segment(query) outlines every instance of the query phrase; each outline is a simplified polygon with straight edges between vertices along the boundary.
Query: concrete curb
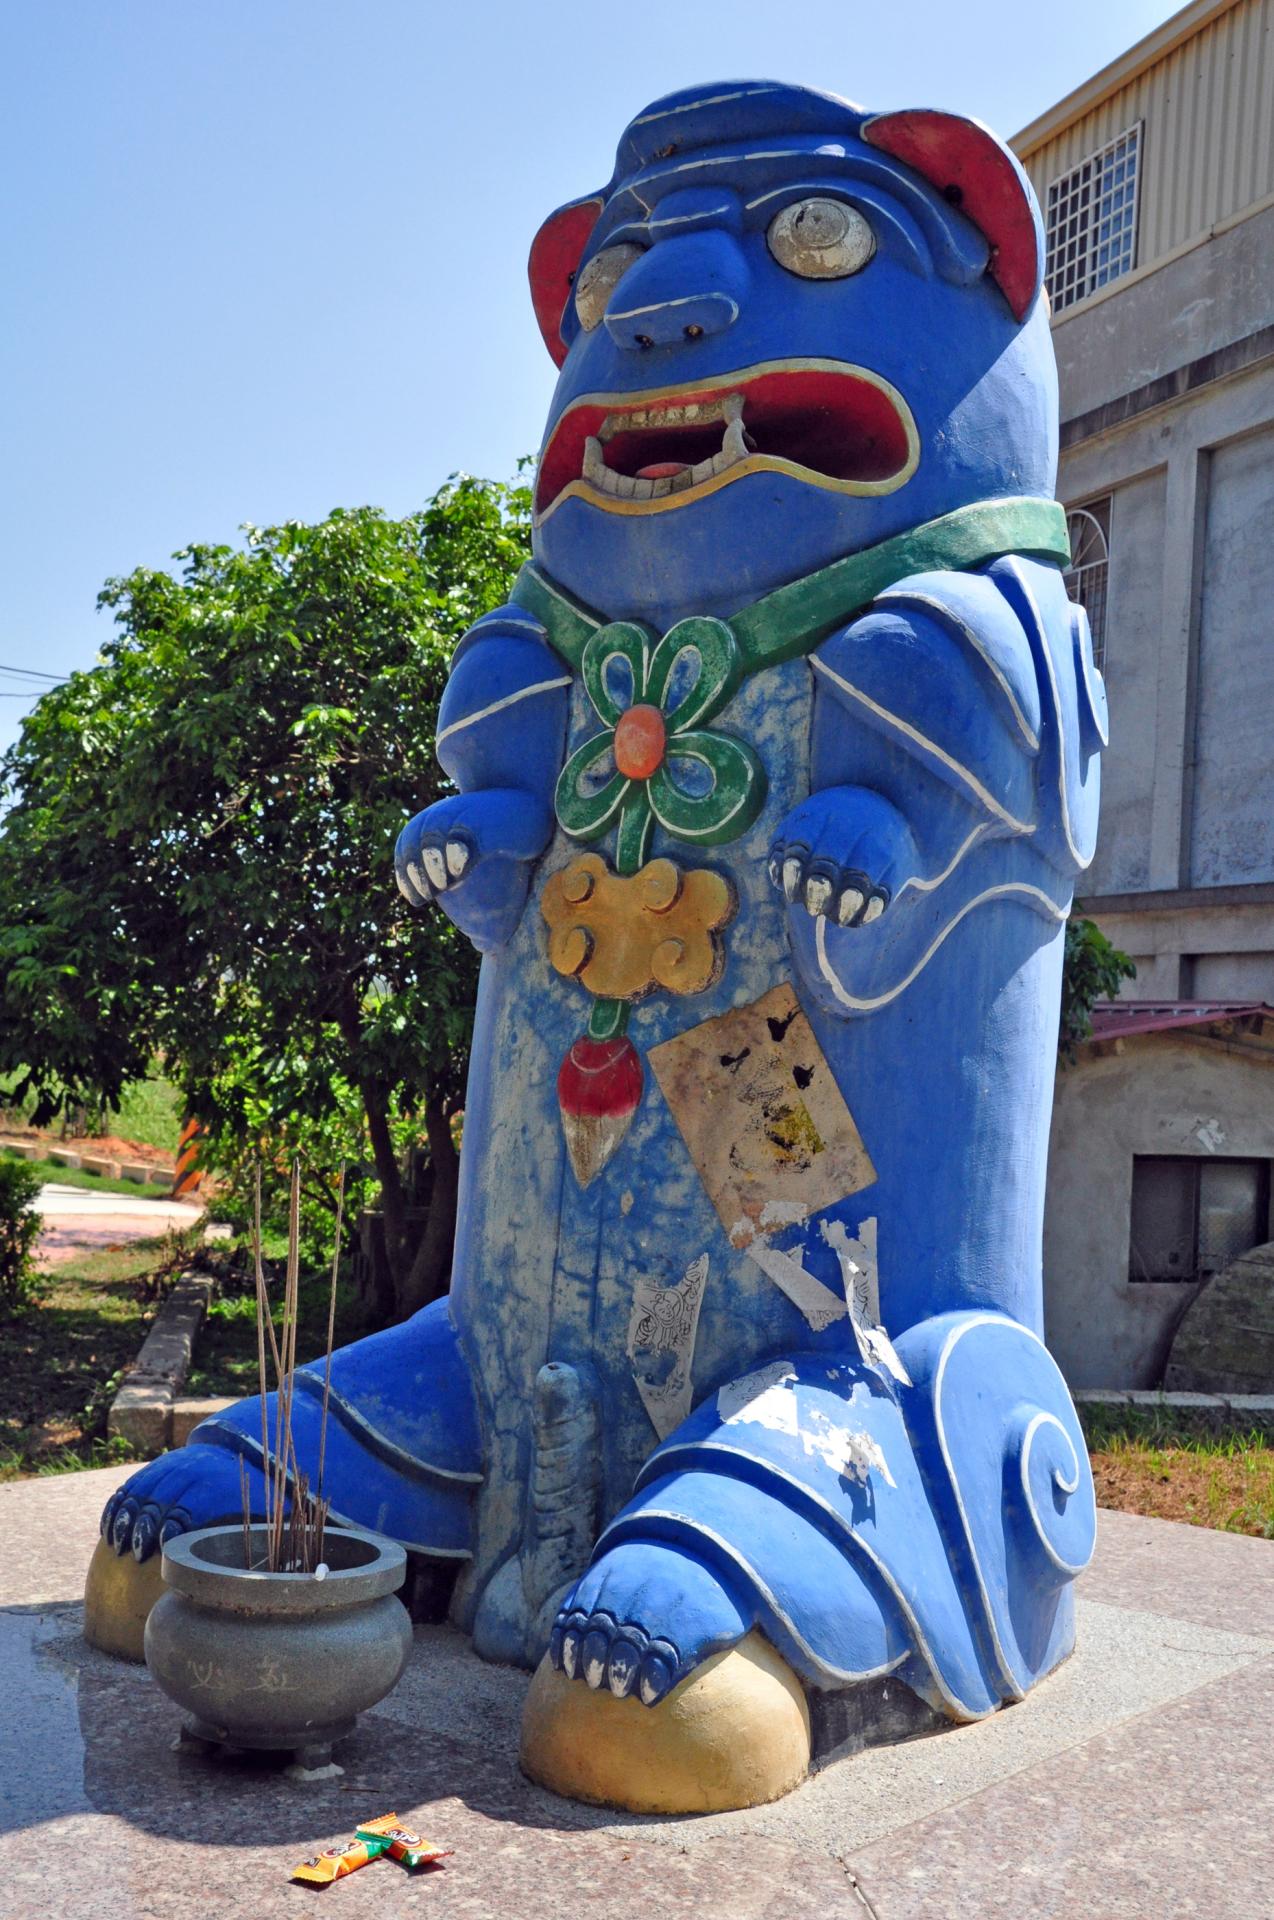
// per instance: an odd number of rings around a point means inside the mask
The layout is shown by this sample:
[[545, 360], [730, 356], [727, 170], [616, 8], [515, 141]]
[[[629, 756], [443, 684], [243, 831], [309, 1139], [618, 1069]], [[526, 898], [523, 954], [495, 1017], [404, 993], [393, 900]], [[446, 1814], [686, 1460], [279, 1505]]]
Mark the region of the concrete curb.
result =
[[1080, 1413], [1086, 1406], [1136, 1409], [1185, 1414], [1219, 1429], [1239, 1427], [1274, 1433], [1274, 1395], [1234, 1394], [1208, 1394], [1184, 1391], [1077, 1389], [1072, 1394]]
[[140, 1450], [161, 1451], [172, 1443], [173, 1409], [190, 1367], [195, 1339], [217, 1283], [211, 1275], [189, 1271], [178, 1280], [168, 1296], [113, 1401], [108, 1416], [108, 1433], [118, 1434]]
[[192, 1431], [199, 1423], [228, 1408], [239, 1404], [239, 1397], [189, 1397], [175, 1400], [172, 1407], [170, 1432], [168, 1444], [173, 1448], [180, 1448], [186, 1444]]
[[174, 1168], [141, 1162], [125, 1162], [61, 1147], [48, 1147], [43, 1143], [0, 1136], [0, 1149], [30, 1160], [47, 1160], [70, 1169], [84, 1171], [102, 1177], [145, 1185], [173, 1186]]

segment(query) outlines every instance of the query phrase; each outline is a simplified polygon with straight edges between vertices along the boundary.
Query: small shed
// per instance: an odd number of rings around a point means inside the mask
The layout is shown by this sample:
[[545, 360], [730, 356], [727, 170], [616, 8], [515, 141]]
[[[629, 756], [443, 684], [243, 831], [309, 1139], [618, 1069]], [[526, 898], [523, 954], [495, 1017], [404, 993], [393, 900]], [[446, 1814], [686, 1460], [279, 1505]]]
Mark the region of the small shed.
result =
[[1075, 1063], [1058, 1066], [1044, 1232], [1045, 1319], [1047, 1340], [1072, 1388], [1155, 1388], [1163, 1385], [1177, 1325], [1209, 1280], [1251, 1250], [1274, 1240], [1270, 1173], [1274, 1155], [1274, 1008], [1262, 1002], [1145, 1002], [1123, 1000], [1094, 1008], [1092, 1037], [1078, 1049]]

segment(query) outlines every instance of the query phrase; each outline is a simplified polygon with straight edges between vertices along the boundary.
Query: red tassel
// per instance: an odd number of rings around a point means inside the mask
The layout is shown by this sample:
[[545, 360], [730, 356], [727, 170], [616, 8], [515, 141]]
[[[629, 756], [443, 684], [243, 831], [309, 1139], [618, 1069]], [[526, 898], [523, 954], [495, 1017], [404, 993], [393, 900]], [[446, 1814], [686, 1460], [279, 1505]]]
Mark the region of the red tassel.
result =
[[586, 1187], [605, 1167], [625, 1137], [642, 1098], [644, 1077], [639, 1054], [626, 1034], [600, 1040], [586, 1035], [575, 1040], [562, 1062], [556, 1083], [566, 1145], [579, 1186]]

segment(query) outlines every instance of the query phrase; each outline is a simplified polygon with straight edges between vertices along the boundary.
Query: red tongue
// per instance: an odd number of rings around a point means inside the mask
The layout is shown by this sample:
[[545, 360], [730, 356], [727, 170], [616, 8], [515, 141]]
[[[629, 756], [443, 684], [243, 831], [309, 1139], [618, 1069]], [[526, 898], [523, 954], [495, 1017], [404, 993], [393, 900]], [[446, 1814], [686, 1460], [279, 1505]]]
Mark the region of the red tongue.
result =
[[660, 461], [645, 465], [638, 469], [635, 477], [652, 480], [676, 475], [686, 471], [688, 463], [680, 461]]

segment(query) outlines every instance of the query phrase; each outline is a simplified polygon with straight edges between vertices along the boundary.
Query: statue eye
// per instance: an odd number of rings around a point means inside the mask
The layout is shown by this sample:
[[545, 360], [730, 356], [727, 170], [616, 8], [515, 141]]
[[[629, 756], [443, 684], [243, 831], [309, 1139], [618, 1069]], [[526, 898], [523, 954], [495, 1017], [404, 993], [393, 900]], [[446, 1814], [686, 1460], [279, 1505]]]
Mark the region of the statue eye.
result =
[[871, 226], [857, 210], [843, 201], [816, 196], [788, 205], [775, 216], [766, 233], [770, 251], [781, 266], [800, 276], [813, 279], [831, 279], [849, 276], [861, 270], [874, 254], [876, 242]]
[[591, 332], [600, 324], [612, 292], [624, 274], [642, 254], [643, 249], [633, 244], [621, 243], [602, 250], [591, 259], [579, 275], [574, 291], [575, 306], [582, 328]]

